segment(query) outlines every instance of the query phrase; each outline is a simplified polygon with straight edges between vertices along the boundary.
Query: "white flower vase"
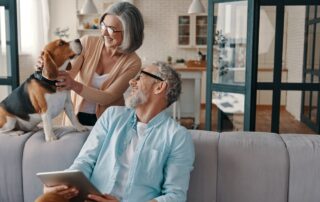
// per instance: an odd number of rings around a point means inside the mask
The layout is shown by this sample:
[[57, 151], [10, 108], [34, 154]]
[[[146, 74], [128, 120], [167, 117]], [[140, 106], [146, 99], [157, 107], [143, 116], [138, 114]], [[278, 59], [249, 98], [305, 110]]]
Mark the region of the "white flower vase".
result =
[[88, 14], [97, 13], [97, 9], [93, 1], [94, 0], [85, 0], [85, 1], [80, 11], [81, 14]]

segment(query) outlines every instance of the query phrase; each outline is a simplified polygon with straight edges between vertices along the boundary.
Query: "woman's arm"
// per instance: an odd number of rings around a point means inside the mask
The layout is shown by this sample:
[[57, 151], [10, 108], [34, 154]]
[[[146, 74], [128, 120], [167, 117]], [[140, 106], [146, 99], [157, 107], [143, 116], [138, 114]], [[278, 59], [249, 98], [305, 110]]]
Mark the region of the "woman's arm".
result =
[[62, 90], [72, 90], [74, 91], [88, 101], [102, 105], [109, 105], [114, 102], [121, 98], [129, 86], [129, 81], [136, 76], [140, 69], [140, 65], [136, 65], [129, 68], [123, 73], [120, 74], [115, 80], [106, 90], [102, 90], [87, 86], [71, 78], [68, 72], [62, 72], [64, 71], [59, 72], [58, 80], [61, 80], [57, 84], [57, 90], [61, 91]]
[[141, 67], [140, 64], [131, 67], [127, 69], [124, 73], [120, 74], [109, 87], [105, 90], [104, 91], [87, 86], [83, 85], [82, 90], [79, 94], [79, 95], [83, 97], [87, 100], [101, 105], [109, 105], [122, 97], [124, 92], [126, 91], [129, 86], [129, 81], [137, 75], [140, 70]]

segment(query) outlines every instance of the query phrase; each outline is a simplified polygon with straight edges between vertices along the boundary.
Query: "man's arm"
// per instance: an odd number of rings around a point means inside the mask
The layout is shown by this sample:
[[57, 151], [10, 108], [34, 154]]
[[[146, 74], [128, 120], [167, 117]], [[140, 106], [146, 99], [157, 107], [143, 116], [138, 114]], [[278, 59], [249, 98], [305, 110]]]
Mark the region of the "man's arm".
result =
[[195, 156], [194, 150], [194, 146], [192, 140], [191, 134], [186, 130], [180, 130], [179, 133], [175, 137], [173, 141], [172, 146], [166, 165], [164, 169], [164, 181], [162, 191], [163, 195], [158, 197], [154, 199], [153, 198], [154, 202], [181, 202], [186, 201], [187, 192], [189, 184], [190, 173], [193, 168], [193, 164]]

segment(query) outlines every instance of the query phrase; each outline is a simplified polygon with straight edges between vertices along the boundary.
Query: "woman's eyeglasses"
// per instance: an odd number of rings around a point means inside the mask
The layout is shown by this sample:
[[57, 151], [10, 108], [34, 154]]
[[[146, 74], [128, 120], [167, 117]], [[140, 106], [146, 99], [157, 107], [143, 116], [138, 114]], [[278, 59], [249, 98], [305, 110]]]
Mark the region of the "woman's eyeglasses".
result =
[[105, 23], [103, 22], [100, 23], [100, 28], [105, 31], [105, 30], [110, 34], [108, 35], [112, 35], [119, 32], [122, 32], [122, 30], [116, 30], [114, 27], [105, 25]]

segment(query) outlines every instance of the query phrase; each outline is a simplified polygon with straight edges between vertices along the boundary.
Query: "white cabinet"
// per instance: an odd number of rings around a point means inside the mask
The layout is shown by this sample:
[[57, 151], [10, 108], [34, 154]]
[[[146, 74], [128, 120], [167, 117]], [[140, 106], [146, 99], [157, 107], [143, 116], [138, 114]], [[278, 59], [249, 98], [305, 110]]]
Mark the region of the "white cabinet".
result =
[[202, 14], [200, 15], [179, 15], [178, 18], [178, 47], [183, 48], [206, 48], [207, 40], [207, 15]]

